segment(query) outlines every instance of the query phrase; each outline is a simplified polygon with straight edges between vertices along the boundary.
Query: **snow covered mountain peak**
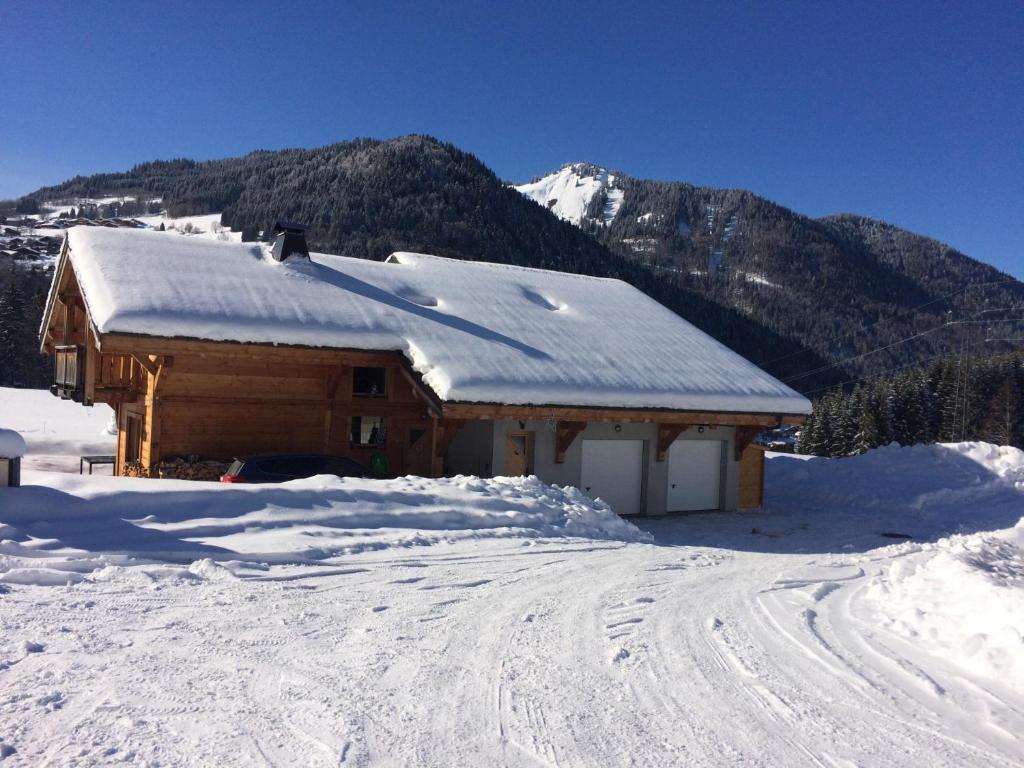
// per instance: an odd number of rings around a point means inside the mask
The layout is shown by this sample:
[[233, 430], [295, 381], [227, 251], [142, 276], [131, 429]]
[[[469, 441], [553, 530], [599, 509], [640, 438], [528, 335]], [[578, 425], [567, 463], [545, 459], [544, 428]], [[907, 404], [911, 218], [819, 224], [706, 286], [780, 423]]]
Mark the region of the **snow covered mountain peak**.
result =
[[609, 224], [617, 214], [623, 198], [623, 190], [616, 186], [616, 177], [600, 166], [588, 163], [578, 162], [564, 165], [557, 171], [525, 184], [513, 187], [518, 191], [551, 211], [560, 218], [579, 226], [586, 220], [592, 220], [604, 225]]

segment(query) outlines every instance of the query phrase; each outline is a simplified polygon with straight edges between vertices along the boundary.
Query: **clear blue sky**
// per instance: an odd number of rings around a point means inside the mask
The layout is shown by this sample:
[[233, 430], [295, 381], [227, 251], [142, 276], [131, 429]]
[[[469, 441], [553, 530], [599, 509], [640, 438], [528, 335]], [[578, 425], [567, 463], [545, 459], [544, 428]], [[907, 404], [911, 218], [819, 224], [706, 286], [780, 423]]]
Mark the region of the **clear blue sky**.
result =
[[292, 146], [314, 146], [359, 136], [388, 137], [414, 132], [436, 135], [474, 153], [506, 179], [521, 181], [571, 160], [588, 160], [638, 176], [748, 189], [813, 216], [848, 210], [876, 216], [946, 242], [1024, 278], [1024, 6], [1023, 2], [851, 3], [558, 3], [391, 3], [245, 3], [233, 8], [219, 2], [54, 3], [0, 0], [0, 197], [15, 196], [80, 173], [124, 169], [142, 160], [180, 156], [203, 159]]

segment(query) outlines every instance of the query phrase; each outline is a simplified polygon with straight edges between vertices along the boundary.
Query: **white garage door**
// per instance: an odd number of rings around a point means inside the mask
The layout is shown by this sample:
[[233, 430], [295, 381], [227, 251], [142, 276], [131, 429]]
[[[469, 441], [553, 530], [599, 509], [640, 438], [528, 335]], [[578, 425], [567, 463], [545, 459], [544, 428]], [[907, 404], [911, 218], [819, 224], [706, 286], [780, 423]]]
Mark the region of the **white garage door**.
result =
[[720, 508], [720, 497], [723, 442], [707, 440], [678, 440], [671, 445], [669, 453], [667, 510], [671, 512], [713, 510]]
[[602, 499], [619, 515], [641, 514], [643, 466], [643, 440], [582, 440], [581, 490], [589, 496]]

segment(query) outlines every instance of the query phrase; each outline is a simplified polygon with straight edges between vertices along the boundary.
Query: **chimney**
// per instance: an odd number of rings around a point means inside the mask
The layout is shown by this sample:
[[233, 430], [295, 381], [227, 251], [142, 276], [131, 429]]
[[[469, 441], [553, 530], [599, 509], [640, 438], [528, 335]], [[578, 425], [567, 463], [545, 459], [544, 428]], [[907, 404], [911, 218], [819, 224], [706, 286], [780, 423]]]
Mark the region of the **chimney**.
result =
[[281, 263], [291, 256], [302, 256], [309, 260], [309, 252], [305, 234], [307, 229], [305, 225], [291, 222], [277, 221], [272, 231], [272, 245], [271, 256]]

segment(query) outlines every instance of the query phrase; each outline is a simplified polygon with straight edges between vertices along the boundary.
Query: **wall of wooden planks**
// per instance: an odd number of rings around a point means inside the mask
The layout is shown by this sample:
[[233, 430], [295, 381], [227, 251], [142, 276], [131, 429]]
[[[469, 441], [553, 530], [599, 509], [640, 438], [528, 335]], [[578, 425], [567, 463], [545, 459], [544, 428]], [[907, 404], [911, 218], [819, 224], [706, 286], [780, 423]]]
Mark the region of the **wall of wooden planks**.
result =
[[[117, 471], [122, 475], [125, 465], [127, 417], [131, 414], [143, 417], [140, 463], [152, 470], [165, 458], [196, 455], [206, 459], [230, 460], [235, 457], [263, 453], [321, 452], [350, 457], [367, 465], [377, 452], [386, 455], [391, 474], [413, 472], [429, 475], [436, 424], [425, 397], [397, 353], [361, 354], [353, 360], [362, 366], [372, 362], [386, 370], [385, 397], [366, 397], [352, 393], [352, 361], [339, 351], [328, 364], [320, 351], [311, 356], [314, 362], [304, 361], [300, 350], [292, 350], [287, 360], [260, 361], [251, 347], [238, 347], [245, 354], [232, 357], [229, 346], [210, 344], [217, 354], [180, 354], [173, 356], [152, 354], [142, 343], [135, 356], [142, 381], [135, 399], [116, 403], [119, 425]], [[378, 416], [384, 419], [386, 439], [382, 446], [357, 446], [350, 442], [352, 419], [358, 416]], [[95, 376], [104, 375], [101, 365]]]

